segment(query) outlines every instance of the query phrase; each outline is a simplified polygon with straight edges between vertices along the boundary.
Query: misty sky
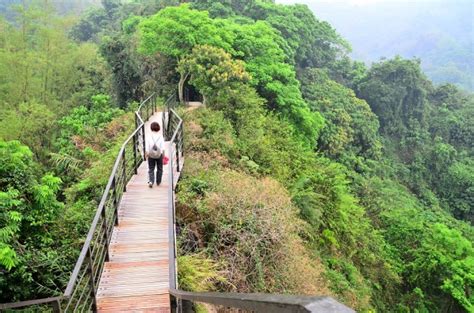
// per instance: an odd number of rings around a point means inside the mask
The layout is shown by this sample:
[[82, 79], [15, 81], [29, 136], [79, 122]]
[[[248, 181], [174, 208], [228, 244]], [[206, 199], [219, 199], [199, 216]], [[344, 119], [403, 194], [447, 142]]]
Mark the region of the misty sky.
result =
[[[473, 48], [474, 34], [474, 0], [344, 0], [276, 0], [277, 3], [287, 4], [298, 3], [306, 4], [315, 14], [317, 18], [327, 21], [345, 38], [354, 46], [354, 56], [371, 59], [373, 55], [367, 56], [369, 46], [375, 52], [385, 52], [385, 57], [392, 53], [401, 53], [404, 47], [397, 51], [397, 46], [384, 44], [392, 40], [401, 41], [417, 40], [421, 36], [448, 36], [455, 41], [465, 46], [469, 45]], [[380, 51], [384, 45], [394, 51]]]
[[308, 5], [318, 19], [329, 22], [338, 33], [351, 44], [353, 50], [351, 56], [355, 59], [370, 63], [378, 60], [383, 57], [391, 58], [396, 55], [400, 55], [406, 58], [420, 58], [424, 70], [432, 80], [439, 83], [451, 82], [470, 90], [474, 92], [474, 0], [322, 0], [276, 0], [277, 3], [286, 4], [300, 3]]
[[334, 3], [340, 4], [359, 5], [359, 6], [386, 3], [392, 3], [396, 4], [403, 5], [414, 3], [443, 3], [449, 2], [468, 3], [473, 1], [465, 0], [276, 0], [277, 3], [287, 4], [298, 3], [312, 4], [317, 3], [335, 4]]

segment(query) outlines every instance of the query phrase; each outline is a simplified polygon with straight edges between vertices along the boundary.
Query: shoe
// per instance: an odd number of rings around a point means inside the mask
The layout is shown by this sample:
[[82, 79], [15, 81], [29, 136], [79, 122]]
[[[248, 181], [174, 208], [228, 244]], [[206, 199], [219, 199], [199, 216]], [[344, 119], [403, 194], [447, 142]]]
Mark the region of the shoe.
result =
[[149, 189], [150, 188], [154, 187], [153, 186], [153, 183], [152, 182], [148, 182]]

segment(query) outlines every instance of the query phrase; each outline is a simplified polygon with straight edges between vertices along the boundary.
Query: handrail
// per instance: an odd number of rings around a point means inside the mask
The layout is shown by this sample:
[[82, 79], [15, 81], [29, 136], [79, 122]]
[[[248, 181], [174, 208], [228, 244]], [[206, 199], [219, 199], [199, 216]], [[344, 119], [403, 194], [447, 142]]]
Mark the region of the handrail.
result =
[[145, 158], [145, 123], [156, 110], [157, 95], [154, 93], [141, 102], [134, 115], [135, 119], [135, 129], [122, 144], [118, 153], [111, 172], [82, 248], [63, 295], [58, 297], [33, 300], [12, 303], [0, 304], [0, 309], [9, 309], [36, 306], [50, 306], [54, 312], [66, 312], [79, 310], [84, 311], [96, 311], [96, 295], [99, 282], [105, 263], [109, 258], [108, 251], [113, 228], [118, 224], [118, 210], [121, 198], [126, 189], [126, 185], [132, 176], [137, 173], [138, 167]]
[[144, 124], [137, 112], [134, 112], [141, 121], [139, 125], [132, 134], [125, 141], [122, 145], [119, 151], [110, 176], [106, 186], [94, 218], [86, 238], [86, 241], [81, 251], [81, 253], [71, 276], [64, 295], [66, 297], [70, 296], [75, 283], [80, 267], [84, 260], [91, 241], [96, 227], [100, 218], [101, 218], [101, 213], [106, 203], [109, 193], [113, 186], [115, 180], [115, 176], [122, 161], [122, 157], [125, 151], [126, 146], [139, 131], [141, 131], [141, 128]]
[[193, 312], [191, 302], [200, 302], [223, 306], [227, 308], [235, 308], [258, 312], [289, 313], [299, 312], [312, 313], [320, 312], [329, 313], [353, 313], [355, 311], [340, 303], [330, 297], [322, 296], [301, 296], [255, 293], [231, 293], [209, 292], [189, 292], [172, 289], [170, 293], [178, 302], [182, 302], [182, 308], [181, 312]]
[[86, 240], [69, 281], [69, 282], [64, 293], [65, 298], [70, 296], [79, 272], [80, 266], [83, 262], [85, 258], [87, 250], [89, 247], [96, 227], [101, 216], [101, 213], [106, 202], [111, 188], [114, 182], [115, 178], [115, 174], [120, 165], [121, 159], [125, 149], [126, 144], [130, 141], [132, 136], [133, 136], [137, 133], [138, 129], [136, 129], [133, 133], [122, 145], [118, 154], [118, 156], [114, 164], [113, 169], [106, 186], [102, 197], [88, 233]]
[[174, 109], [177, 105], [176, 95], [174, 94], [169, 97], [165, 103], [165, 109], [162, 116], [162, 122], [165, 139], [170, 142], [170, 147], [169, 156], [170, 162], [169, 164], [170, 168], [169, 181], [168, 200], [169, 240], [169, 276], [170, 288], [173, 289], [177, 288], [177, 258], [175, 212], [175, 195], [174, 190], [177, 180], [175, 176], [175, 167], [178, 174], [181, 170], [181, 163], [183, 160], [183, 121]]
[[[64, 296], [67, 301], [66, 311], [72, 305], [76, 308], [81, 305], [84, 293], [84, 291], [78, 300], [74, 304], [75, 287], [79, 285], [85, 274], [78, 280], [81, 271], [88, 271], [90, 294], [88, 298], [86, 294], [85, 299], [91, 298], [89, 306], [94, 312], [96, 309], [95, 297], [104, 263], [108, 261], [109, 244], [113, 229], [118, 223], [118, 209], [122, 194], [126, 191], [126, 185], [132, 175], [137, 173], [137, 169], [140, 164], [145, 158], [145, 128], [144, 130], [145, 121], [156, 111], [156, 94], [153, 94], [142, 102], [135, 113], [135, 129], [122, 145], [120, 149], [94, 218], [79, 257], [69, 281]], [[101, 254], [95, 260], [99, 259], [99, 264], [93, 264], [94, 256], [91, 247], [94, 236], [97, 232], [97, 227], [102, 219], [102, 225], [104, 229], [102, 234], [104, 238], [96, 239], [96, 241], [103, 240], [102, 247], [96, 250], [102, 249]], [[127, 173], [127, 160], [126, 155], [128, 144], [132, 142], [133, 161], [132, 165], [133, 173]], [[112, 216], [107, 217], [107, 203], [112, 198]], [[84, 262], [87, 258], [90, 264], [84, 269]], [[98, 266], [97, 271], [93, 266]], [[106, 220], [112, 218], [112, 222]], [[88, 304], [87, 299], [84, 305]], [[139, 155], [141, 160], [138, 160]]]
[[36, 305], [47, 305], [52, 307], [54, 313], [55, 312], [60, 312], [60, 303], [63, 297], [64, 296], [59, 296], [57, 297], [45, 298], [41, 299], [24, 301], [19, 302], [5, 303], [0, 304], [0, 310], [12, 309], [19, 308]]

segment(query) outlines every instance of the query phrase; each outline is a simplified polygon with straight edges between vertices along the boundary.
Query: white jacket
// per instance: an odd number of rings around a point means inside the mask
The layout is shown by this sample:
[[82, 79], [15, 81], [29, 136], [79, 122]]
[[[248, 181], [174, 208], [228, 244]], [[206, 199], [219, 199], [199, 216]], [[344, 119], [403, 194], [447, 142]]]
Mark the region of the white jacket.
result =
[[159, 132], [155, 132], [151, 131], [147, 137], [146, 140], [145, 150], [147, 153], [151, 151], [155, 143], [157, 145], [163, 154], [164, 152], [164, 141], [163, 137]]

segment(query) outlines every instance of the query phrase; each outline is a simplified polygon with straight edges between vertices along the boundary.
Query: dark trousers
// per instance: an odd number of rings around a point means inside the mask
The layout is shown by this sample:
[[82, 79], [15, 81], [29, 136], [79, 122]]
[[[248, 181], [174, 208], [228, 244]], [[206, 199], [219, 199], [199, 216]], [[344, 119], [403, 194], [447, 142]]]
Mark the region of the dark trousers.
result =
[[150, 158], [149, 156], [148, 161], [148, 165], [149, 171], [148, 169], [149, 177], [149, 182], [154, 183], [155, 181], [155, 167], [157, 168], [156, 183], [158, 185], [161, 183], [163, 171], [163, 154], [160, 158], [156, 159]]

